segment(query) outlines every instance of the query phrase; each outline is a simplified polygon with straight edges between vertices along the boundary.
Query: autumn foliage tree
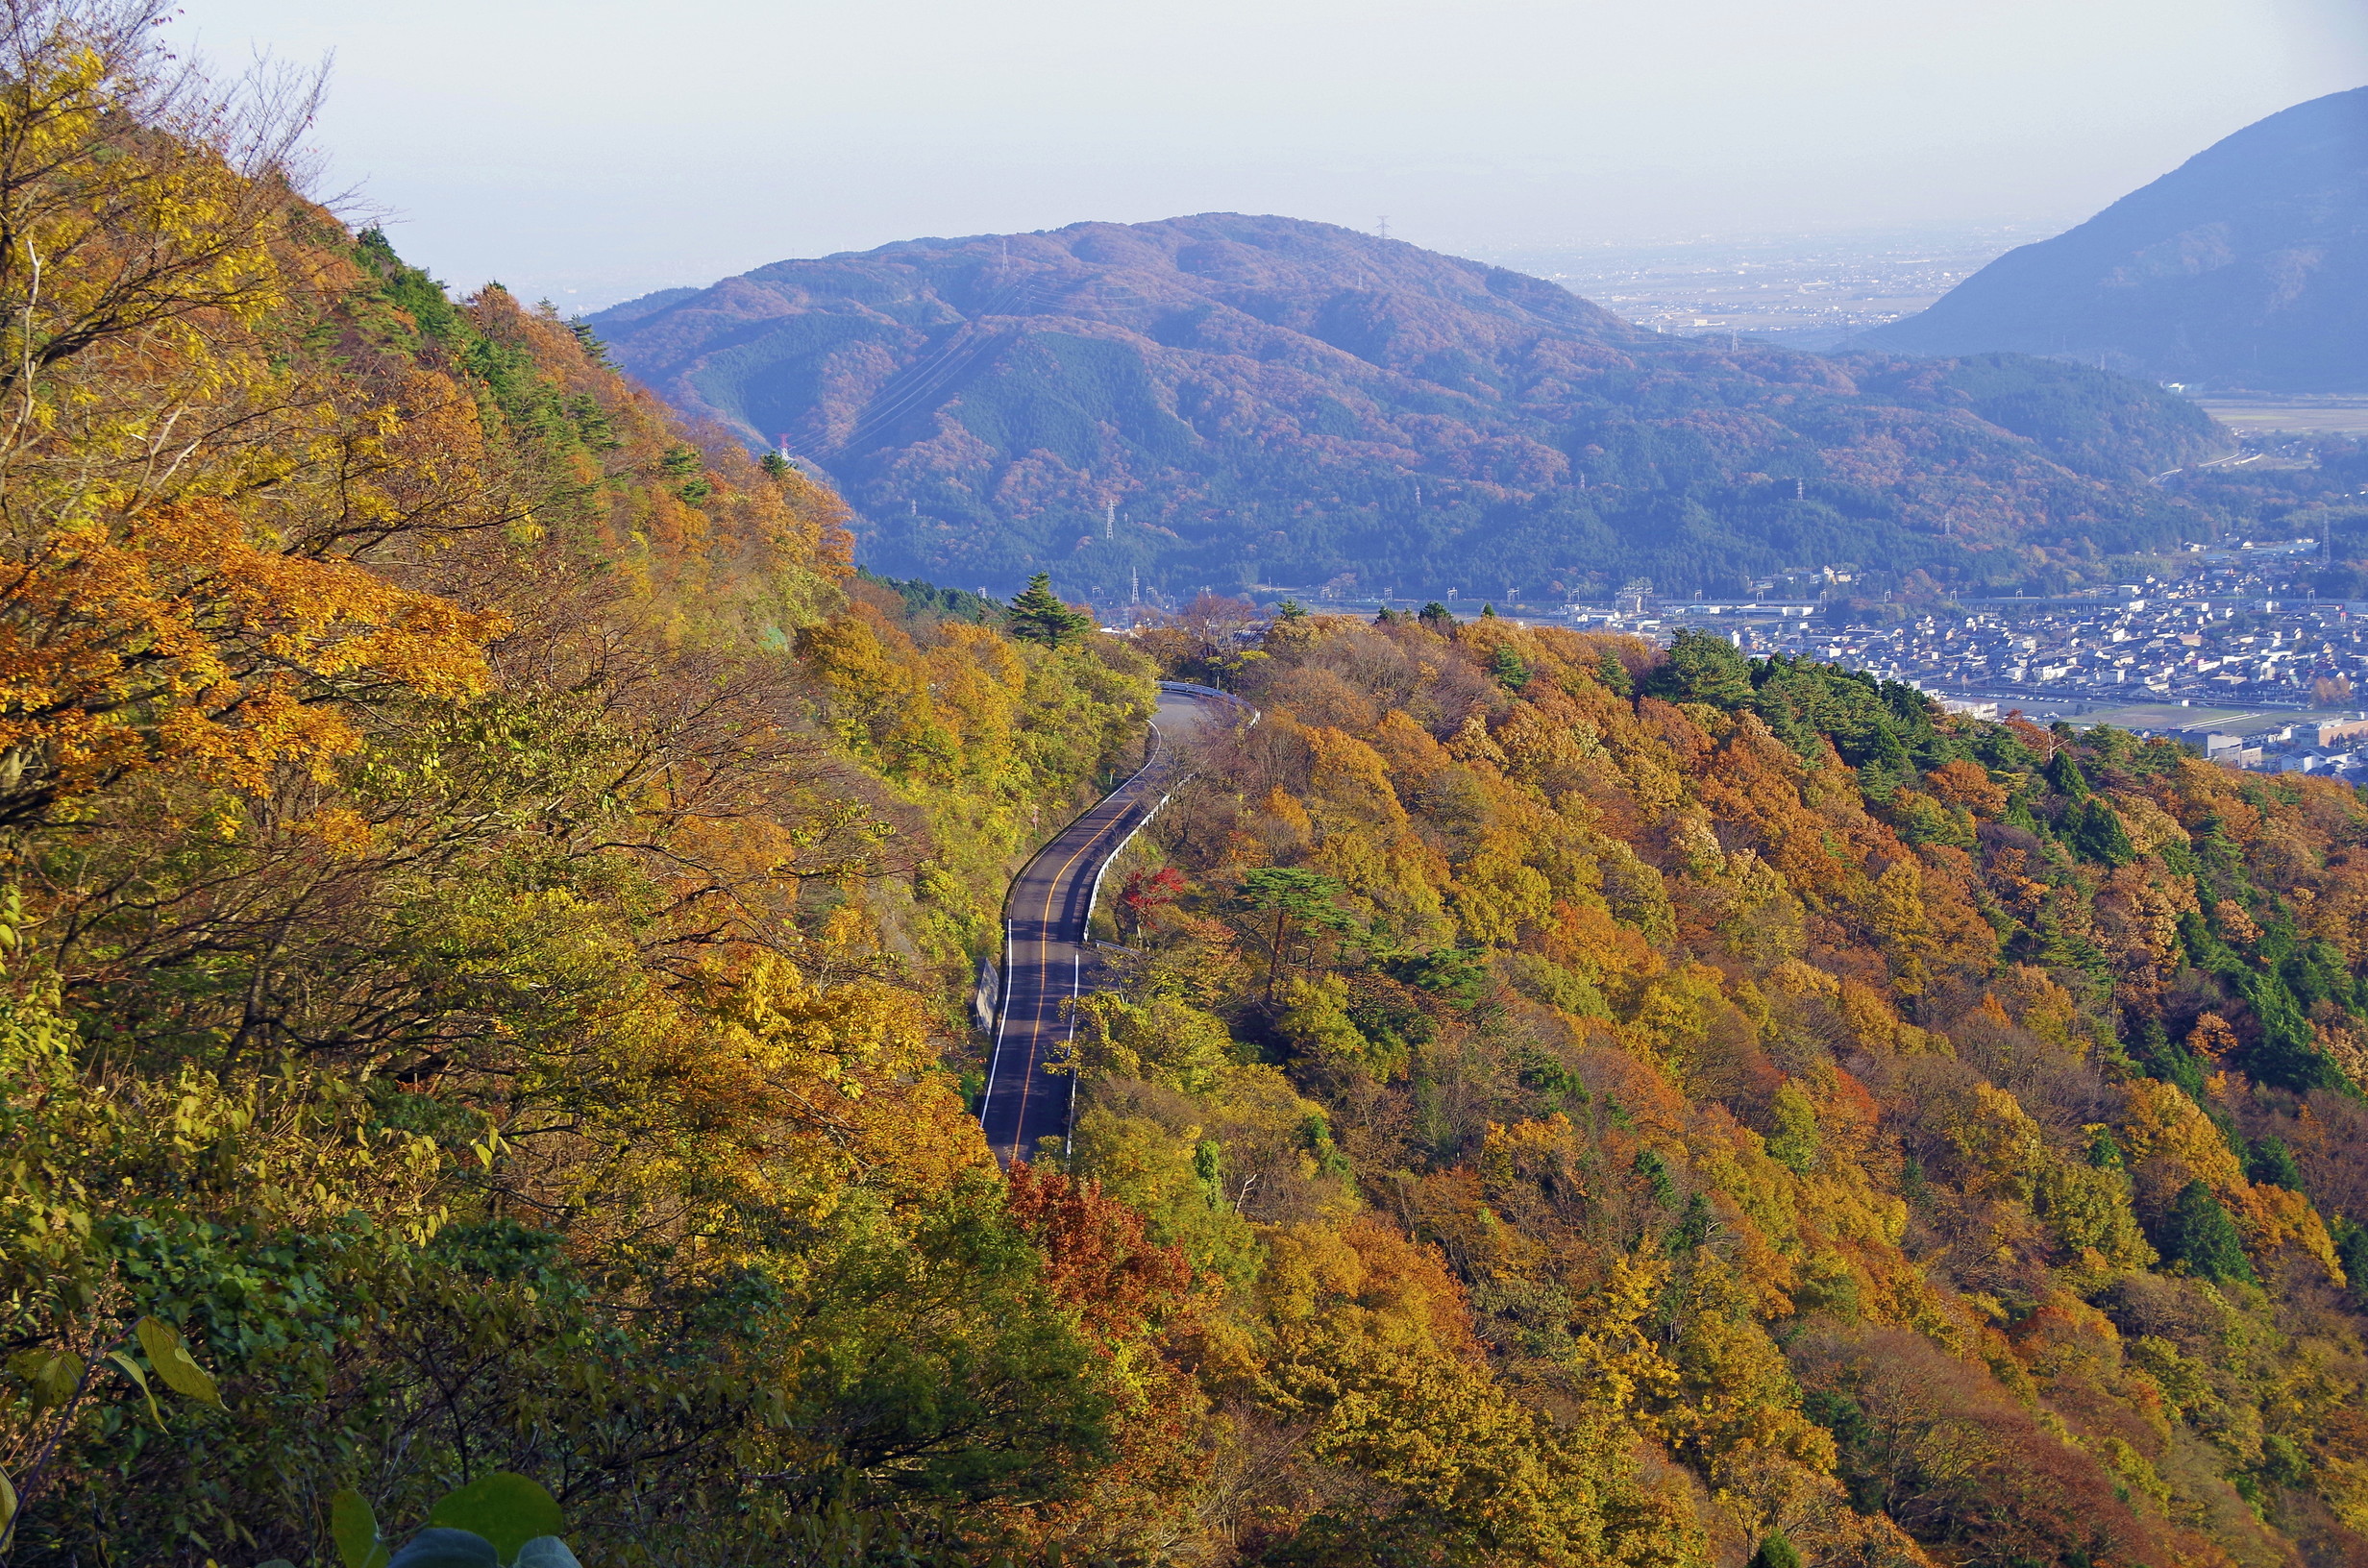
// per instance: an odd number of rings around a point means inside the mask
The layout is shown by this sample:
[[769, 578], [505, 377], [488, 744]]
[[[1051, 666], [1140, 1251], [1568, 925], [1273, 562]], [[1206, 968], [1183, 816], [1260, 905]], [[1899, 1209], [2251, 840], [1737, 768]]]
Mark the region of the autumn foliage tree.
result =
[[[950, 976], [968, 973], [1005, 867], [1130, 744], [1148, 686], [1121, 650], [1035, 649], [991, 632], [866, 618], [835, 497], [684, 429], [567, 325], [493, 288], [463, 302], [301, 197], [293, 150], [308, 100], [211, 86], [160, 52], [155, 8], [92, 2], [9, 8], [0, 82], [0, 804], [9, 968], [1, 1034], [0, 1461], [16, 1561], [323, 1558], [329, 1495], [358, 1487], [393, 1530], [484, 1467], [530, 1472], [565, 1496], [574, 1538], [654, 1554], [745, 1552], [837, 1530], [916, 1550], [1024, 1550], [1033, 1517], [1107, 1468], [1131, 1394], [1052, 1288], [945, 1066]], [[168, 1325], [221, 1390], [221, 1405], [146, 1405], [163, 1373], [131, 1329]]]
[[[1297, 1179], [1224, 1190], [1284, 1280], [1331, 1171], [1444, 1266], [1440, 1286], [1492, 1379], [1564, 1433], [1560, 1472], [1643, 1533], [1488, 1535], [1408, 1472], [1389, 1471], [1398, 1499], [1335, 1500], [1303, 1451], [1290, 1553], [1347, 1562], [1378, 1541], [1439, 1560], [1549, 1560], [1582, 1537], [1594, 1561], [2176, 1562], [2301, 1550], [2344, 1561], [2368, 1519], [2344, 1469], [2304, 1470], [2272, 1454], [2359, 1452], [2336, 1407], [2367, 1386], [2362, 1320], [2296, 1305], [2333, 1299], [2357, 1186], [2363, 944], [2347, 891], [2368, 817], [2340, 786], [2229, 773], [2168, 743], [1947, 717], [1912, 688], [1684, 633], [1666, 650], [1504, 620], [1277, 618], [1237, 670], [1261, 721], [1208, 745], [1196, 784], [1151, 829], [1186, 886], [1105, 1015], [1158, 1006], [1172, 1029], [1229, 1035], [1234, 1058], [1177, 1078], [1143, 1047], [1091, 1056], [1079, 1167], [1168, 1214], [1154, 1170], [1223, 1169], [1267, 1137], [1236, 1106], [1277, 1070], [1306, 1105]], [[1516, 1489], [1475, 1410], [1441, 1451]], [[1692, 1480], [1674, 1491], [1586, 1444], [1612, 1433]], [[1247, 1399], [1245, 1419], [1310, 1418], [1278, 1384]], [[1217, 1264], [1220, 1234], [1176, 1220], [1170, 1235]], [[2345, 1369], [2305, 1397], [2294, 1359]], [[2258, 1349], [2205, 1374], [2216, 1341]]]
[[[808, 477], [683, 425], [615, 374], [590, 333], [491, 287], [464, 300], [302, 197], [291, 150], [305, 103], [215, 90], [156, 50], [152, 8], [64, 0], [9, 9], [0, 87], [0, 1458], [17, 1562], [328, 1560], [342, 1490], [402, 1535], [465, 1478], [516, 1470], [551, 1487], [587, 1561], [1968, 1565], [2346, 1562], [2366, 1554], [2368, 813], [2335, 782], [2231, 773], [2164, 742], [1946, 716], [1909, 686], [1689, 636], [1667, 649], [1482, 618], [1279, 616], [1211, 596], [1124, 640], [1052, 601], [996, 628], [964, 598], [855, 576], [844, 505]], [[1200, 736], [1115, 894], [1134, 939], [1068, 1007], [1076, 1111], [1067, 1150], [999, 1171], [967, 1111], [994, 1046], [963, 1021], [1011, 867], [1140, 755], [1158, 674], [1241, 688], [1260, 716]]]

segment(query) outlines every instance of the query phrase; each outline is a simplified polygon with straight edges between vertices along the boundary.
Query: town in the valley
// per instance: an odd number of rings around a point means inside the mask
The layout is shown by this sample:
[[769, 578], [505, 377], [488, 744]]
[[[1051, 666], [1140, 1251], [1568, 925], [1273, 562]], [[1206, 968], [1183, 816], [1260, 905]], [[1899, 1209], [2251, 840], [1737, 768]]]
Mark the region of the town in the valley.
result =
[[[2038, 723], [2100, 723], [2177, 739], [2228, 765], [2259, 771], [2319, 772], [2368, 785], [2368, 601], [2317, 598], [2310, 584], [2324, 543], [2306, 538], [2190, 546], [2134, 580], [2061, 597], [1957, 598], [1921, 604], [1887, 600], [1857, 613], [1850, 609], [1854, 573], [1830, 565], [1756, 581], [1749, 600], [1659, 595], [1650, 581], [1630, 581], [1607, 600], [1549, 606], [1447, 598], [1443, 606], [1460, 617], [1489, 611], [1531, 622], [1633, 633], [1661, 642], [1689, 627], [1724, 636], [1751, 657], [1785, 655], [1839, 665], [1914, 686], [1951, 709], [1991, 719], [2017, 712]], [[1420, 600], [1346, 600], [1326, 608], [1417, 607]]]
[[[2368, 602], [2316, 599], [2307, 585], [2320, 543], [2302, 539], [2189, 549], [2193, 569], [2060, 599], [1959, 600], [1926, 608], [1883, 605], [1900, 618], [1854, 625], [1810, 599], [1732, 602], [1654, 599], [1647, 584], [1632, 584], [1607, 607], [1574, 606], [1573, 623], [1665, 637], [1686, 626], [1721, 633], [1751, 656], [1782, 654], [1838, 664], [1914, 686], [1955, 710], [1993, 719], [2017, 710], [2037, 721], [2103, 723], [2188, 742], [2215, 761], [2257, 771], [2320, 772], [2368, 784]], [[1757, 586], [1781, 592], [1781, 579]]]

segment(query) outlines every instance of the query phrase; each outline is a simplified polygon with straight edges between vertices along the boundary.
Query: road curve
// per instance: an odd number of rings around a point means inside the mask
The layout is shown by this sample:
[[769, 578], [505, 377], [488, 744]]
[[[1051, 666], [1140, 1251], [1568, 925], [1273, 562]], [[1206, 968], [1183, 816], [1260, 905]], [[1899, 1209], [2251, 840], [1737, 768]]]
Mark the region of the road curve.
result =
[[1044, 1137], [1068, 1140], [1074, 1076], [1049, 1070], [1073, 1026], [1062, 1014], [1062, 1002], [1095, 986], [1097, 958], [1086, 943], [1087, 923], [1099, 873], [1112, 856], [1149, 818], [1175, 781], [1179, 745], [1204, 729], [1222, 729], [1249, 712], [1237, 698], [1164, 682], [1152, 726], [1152, 752], [1143, 768], [1041, 848], [1013, 880], [1006, 903], [1003, 977], [980, 1119], [989, 1144], [1004, 1166], [1028, 1159]]

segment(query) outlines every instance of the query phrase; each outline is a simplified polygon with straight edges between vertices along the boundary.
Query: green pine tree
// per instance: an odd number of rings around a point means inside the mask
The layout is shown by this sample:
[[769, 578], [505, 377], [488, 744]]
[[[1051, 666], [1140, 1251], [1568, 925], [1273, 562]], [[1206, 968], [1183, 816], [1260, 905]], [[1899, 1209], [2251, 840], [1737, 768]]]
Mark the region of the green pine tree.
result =
[[2256, 1278], [2232, 1218], [2209, 1188], [2200, 1181], [2190, 1181], [2179, 1193], [2163, 1226], [2159, 1248], [2167, 1260], [2184, 1266], [2187, 1272], [2219, 1282], [2235, 1281], [2253, 1282]]
[[[2066, 839], [2081, 858], [2116, 867], [2131, 864], [2137, 856], [2119, 815], [2101, 797], [2090, 796], [2080, 799], [2065, 818]], [[2071, 777], [2079, 777], [2077, 767], [2070, 769]]]
[[2336, 1250], [2354, 1298], [2368, 1306], [2368, 1230], [2339, 1214], [2332, 1228]]
[[2059, 793], [2075, 801], [2086, 799], [2091, 795], [2091, 790], [2077, 761], [2068, 750], [2060, 750], [2051, 759], [2045, 771], [2049, 781]]
[[1529, 682], [1533, 673], [1530, 665], [1509, 647], [1499, 645], [1492, 653], [1488, 661], [1488, 668], [1492, 675], [1510, 690], [1519, 691]]
[[1030, 578], [1025, 589], [1012, 600], [1007, 613], [1007, 627], [1014, 638], [1056, 648], [1079, 640], [1093, 625], [1092, 618], [1070, 608], [1051, 590], [1048, 573], [1038, 573]]
[[1675, 701], [1696, 701], [1732, 711], [1751, 703], [1754, 694], [1749, 664], [1726, 638], [1690, 629], [1677, 632], [1668, 648], [1666, 658], [1646, 675], [1643, 687], [1648, 694]]
[[2287, 1144], [2276, 1136], [2265, 1136], [2251, 1142], [2245, 1153], [2248, 1180], [2279, 1186], [2297, 1192], [2306, 1189], [2299, 1164]]

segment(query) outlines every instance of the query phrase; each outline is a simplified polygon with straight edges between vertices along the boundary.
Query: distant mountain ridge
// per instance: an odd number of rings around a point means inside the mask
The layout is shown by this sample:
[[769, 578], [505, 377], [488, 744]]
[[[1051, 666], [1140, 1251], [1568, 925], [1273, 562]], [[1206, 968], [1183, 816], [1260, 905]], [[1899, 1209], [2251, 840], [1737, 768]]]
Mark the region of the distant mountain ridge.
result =
[[2135, 375], [2176, 381], [2294, 392], [2368, 392], [2368, 86], [2306, 102], [2246, 127], [2064, 234], [2012, 251], [1973, 275], [1926, 310], [1862, 335], [1868, 347], [1949, 355], [1995, 350], [2072, 355]]
[[1174, 593], [1263, 583], [1405, 593], [1553, 594], [1642, 573], [1667, 587], [1725, 590], [1754, 572], [1837, 561], [2001, 578], [2028, 568], [2007, 546], [2043, 545], [2069, 558], [2175, 538], [2191, 521], [2177, 502], [2130, 480], [2219, 448], [2221, 433], [2190, 404], [2108, 375], [2026, 359], [1951, 366], [1872, 355], [1838, 361], [1744, 343], [1732, 349], [1652, 333], [1542, 280], [1320, 223], [1220, 213], [1135, 225], [1081, 224], [1044, 233], [908, 241], [859, 254], [779, 262], [695, 292], [668, 291], [590, 317], [623, 364], [683, 410], [819, 463], [857, 506], [862, 558], [876, 571], [1003, 590], [1042, 568], [1067, 592], [1119, 600], [1135, 582]]

